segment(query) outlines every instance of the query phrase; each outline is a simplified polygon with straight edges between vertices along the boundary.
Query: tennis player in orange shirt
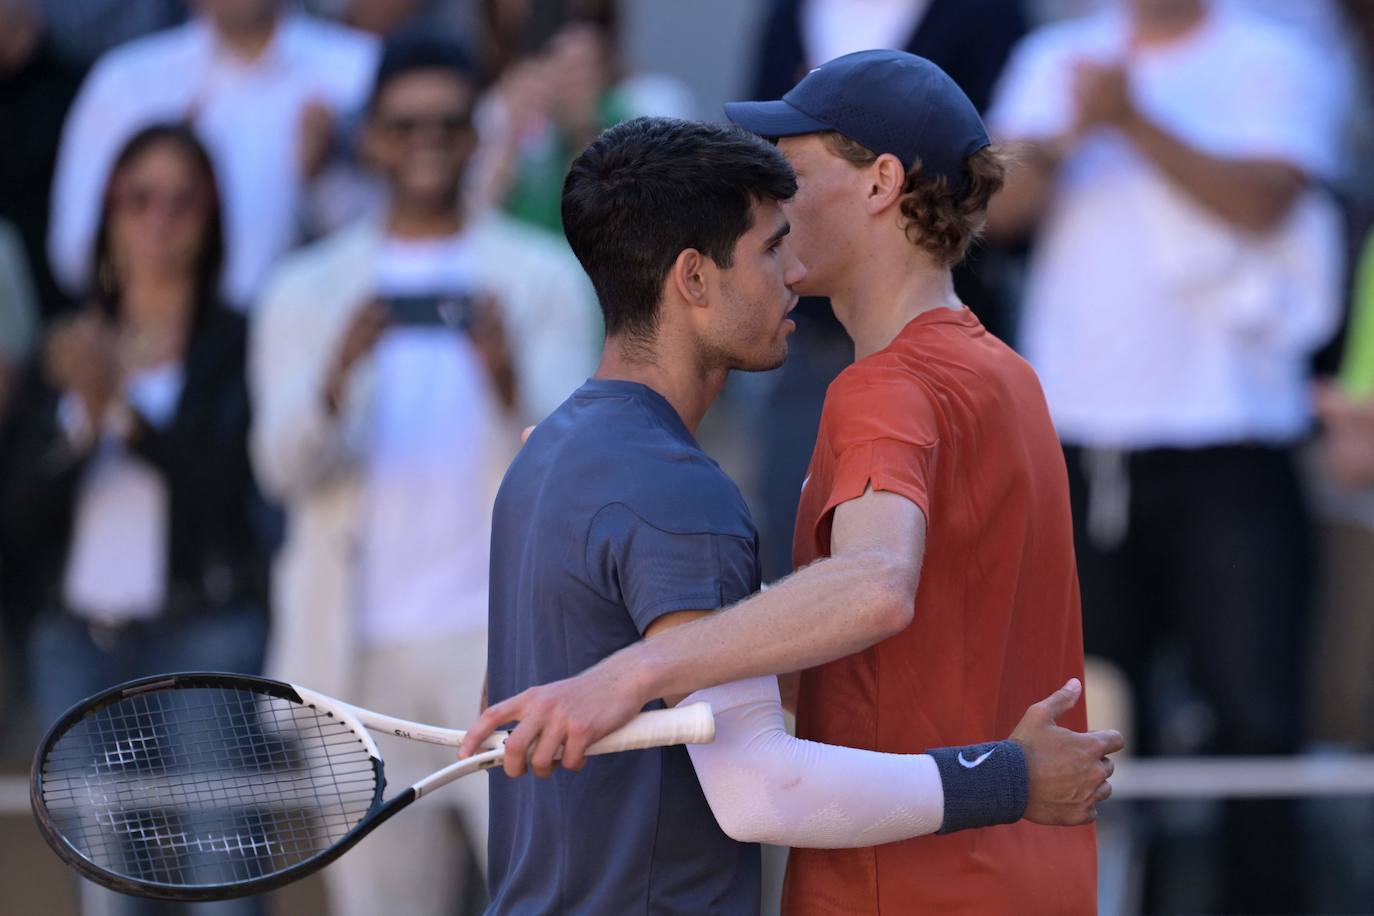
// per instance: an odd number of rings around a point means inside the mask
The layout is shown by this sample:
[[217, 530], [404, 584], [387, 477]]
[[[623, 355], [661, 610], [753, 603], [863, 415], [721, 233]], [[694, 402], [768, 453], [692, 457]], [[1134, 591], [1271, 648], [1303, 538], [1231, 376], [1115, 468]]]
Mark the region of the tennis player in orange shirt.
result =
[[[987, 332], [955, 296], [950, 273], [981, 229], [988, 201], [1001, 185], [1004, 167], [969, 99], [932, 63], [901, 52], [871, 51], [839, 58], [812, 72], [781, 101], [727, 105], [731, 120], [778, 143], [798, 174], [799, 193], [785, 205], [796, 253], [809, 269], [795, 292], [827, 295], [855, 344], [857, 360], [830, 388], [798, 518], [793, 555], [803, 570], [771, 590], [621, 651], [577, 677], [531, 689], [491, 707], [469, 735], [475, 741], [496, 724], [518, 719], [515, 754], [539, 741], [535, 764], [561, 745], [566, 764], [578, 766], [584, 749], [649, 701], [743, 678], [804, 668], [797, 703], [799, 737], [904, 755], [1012, 733], [1023, 710], [1071, 677], [1082, 677], [1081, 629], [1065, 466], [1038, 382], [1028, 365]], [[1095, 851], [1092, 825], [1057, 829], [1023, 821], [860, 848], [794, 850], [783, 900], [788, 913], [1082, 913], [1095, 911]], [[837, 661], [831, 628], [848, 625], [841, 605], [815, 606], [829, 579], [880, 553], [908, 572], [869, 592], [901, 593], [907, 612], [881, 638], [858, 643]], [[1081, 704], [1060, 719], [1071, 730], [1086, 728]], [[950, 755], [940, 768], [980, 765]], [[1098, 747], [1103, 755], [1121, 747], [1117, 736]]]
[[[829, 388], [794, 533], [794, 565], [801, 567], [830, 554], [835, 508], [870, 494], [924, 520], [925, 548], [912, 625], [865, 651], [803, 672], [796, 700], [798, 738], [885, 751], [963, 743], [982, 735], [1007, 733], [1037, 693], [1083, 671], [1081, 624], [1065, 464], [1038, 380], [1026, 362], [984, 329], [954, 293], [951, 272], [982, 228], [989, 199], [1001, 186], [1006, 168], [969, 100], [938, 67], [906, 53], [880, 51], [849, 55], [811, 73], [783, 101], [727, 105], [729, 118], [757, 134], [775, 136], [798, 176], [798, 194], [787, 206], [794, 248], [809, 270], [803, 291], [829, 294], [836, 315], [855, 343], [856, 359]], [[1057, 831], [1023, 821], [983, 830], [923, 837], [864, 849], [795, 849], [789, 862], [783, 906], [788, 913], [993, 912], [1085, 913], [1096, 909], [1095, 836], [1091, 825]], [[1060, 719], [1071, 730], [1087, 726], [1081, 704]]]

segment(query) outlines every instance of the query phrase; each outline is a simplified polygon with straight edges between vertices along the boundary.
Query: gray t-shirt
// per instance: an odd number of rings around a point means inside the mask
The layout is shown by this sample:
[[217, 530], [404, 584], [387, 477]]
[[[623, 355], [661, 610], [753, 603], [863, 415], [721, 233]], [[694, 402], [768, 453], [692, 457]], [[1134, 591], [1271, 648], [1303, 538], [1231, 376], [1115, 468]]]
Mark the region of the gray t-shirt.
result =
[[[494, 703], [535, 685], [572, 676], [640, 638], [657, 618], [672, 611], [721, 608], [759, 588], [757, 529], [735, 484], [699, 447], [669, 402], [638, 383], [592, 379], [538, 426], [505, 476], [493, 517], [490, 604], [489, 693]], [[488, 913], [685, 914], [756, 914], [760, 897], [758, 848], [726, 838], [710, 812], [684, 747], [591, 757], [582, 772], [559, 771], [548, 781], [526, 776], [514, 781], [494, 770], [490, 780], [491, 814], [489, 866], [492, 900]]]

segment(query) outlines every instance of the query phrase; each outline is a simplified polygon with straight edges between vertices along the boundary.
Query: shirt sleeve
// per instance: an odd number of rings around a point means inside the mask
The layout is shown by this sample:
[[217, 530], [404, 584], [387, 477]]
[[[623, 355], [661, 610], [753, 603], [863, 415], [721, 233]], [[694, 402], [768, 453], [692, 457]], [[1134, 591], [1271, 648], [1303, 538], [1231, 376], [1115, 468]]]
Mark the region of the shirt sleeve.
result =
[[907, 376], [851, 367], [830, 387], [822, 415], [822, 439], [830, 451], [829, 487], [816, 527], [828, 531], [835, 507], [861, 496], [871, 486], [874, 490], [895, 493], [915, 504], [929, 521], [932, 510], [932, 496], [940, 446], [940, 411], [931, 392]]
[[365, 453], [361, 445], [367, 418], [354, 395], [357, 373], [353, 375], [338, 416], [329, 416], [321, 396], [327, 361], [336, 351], [345, 323], [330, 320], [324, 311], [313, 307], [318, 292], [306, 255], [287, 260], [269, 282], [250, 325], [248, 352], [248, 380], [254, 410], [249, 445], [257, 480], [269, 495], [286, 503], [300, 499], [357, 466]]
[[624, 504], [616, 503], [602, 509], [594, 520], [590, 534], [588, 564], [591, 579], [608, 599], [624, 604], [641, 635], [662, 615], [683, 610], [713, 610], [742, 599], [758, 589], [757, 538], [751, 535], [725, 533], [715, 530], [672, 530], [648, 522]]
[[1074, 125], [1075, 113], [1071, 90], [1071, 70], [1068, 57], [1060, 48], [1053, 35], [1042, 30], [1024, 39], [1016, 46], [996, 87], [987, 116], [989, 130], [1002, 141], [1026, 141], [1049, 140], [1062, 135]]
[[1344, 114], [1351, 103], [1340, 69], [1320, 59], [1302, 40], [1266, 34], [1234, 51], [1237, 60], [1226, 71], [1226, 104], [1217, 108], [1225, 114], [1205, 124], [1204, 146], [1214, 154], [1248, 159], [1265, 158], [1288, 162], [1319, 181], [1338, 178]]

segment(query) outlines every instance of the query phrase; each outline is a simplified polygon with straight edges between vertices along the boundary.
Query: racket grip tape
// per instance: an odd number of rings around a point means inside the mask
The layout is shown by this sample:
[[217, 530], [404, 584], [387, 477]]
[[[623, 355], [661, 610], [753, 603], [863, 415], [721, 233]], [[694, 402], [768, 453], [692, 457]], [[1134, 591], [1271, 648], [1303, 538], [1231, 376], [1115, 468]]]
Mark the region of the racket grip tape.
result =
[[715, 735], [714, 717], [710, 705], [705, 702], [697, 702], [685, 706], [642, 713], [626, 725], [594, 743], [587, 750], [587, 754], [600, 754], [680, 744], [702, 744], [711, 742]]

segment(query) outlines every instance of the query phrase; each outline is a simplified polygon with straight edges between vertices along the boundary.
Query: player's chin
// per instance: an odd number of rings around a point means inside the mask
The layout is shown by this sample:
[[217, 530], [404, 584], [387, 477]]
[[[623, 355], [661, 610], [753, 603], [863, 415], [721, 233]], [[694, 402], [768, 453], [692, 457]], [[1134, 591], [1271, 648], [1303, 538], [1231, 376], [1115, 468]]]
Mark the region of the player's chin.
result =
[[735, 367], [738, 371], [753, 372], [769, 371], [779, 367], [784, 363], [788, 354], [787, 340], [784, 336], [767, 349], [750, 355], [738, 361]]

